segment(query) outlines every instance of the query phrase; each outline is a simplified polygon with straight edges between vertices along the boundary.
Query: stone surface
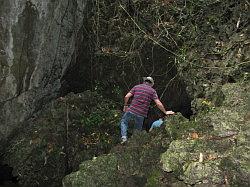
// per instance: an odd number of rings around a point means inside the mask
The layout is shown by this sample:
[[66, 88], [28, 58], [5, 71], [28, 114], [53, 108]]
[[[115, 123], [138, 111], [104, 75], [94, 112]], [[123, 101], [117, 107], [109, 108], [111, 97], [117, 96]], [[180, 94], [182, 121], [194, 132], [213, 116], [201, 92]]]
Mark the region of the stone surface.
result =
[[169, 140], [166, 136], [166, 134], [162, 133], [163, 128], [162, 130], [157, 130], [153, 133], [139, 132], [135, 132], [132, 137], [128, 140], [127, 144], [122, 146], [120, 145], [114, 147], [110, 154], [104, 155], [82, 163], [79, 167], [78, 171], [66, 176], [63, 180], [63, 187], [84, 186], [129, 186], [133, 187], [140, 186], [163, 186], [165, 185], [162, 179], [164, 178], [164, 174], [159, 165], [160, 154], [165, 150], [169, 143]]
[[[225, 98], [220, 107], [215, 107], [210, 105], [197, 115], [190, 121], [179, 121], [178, 125], [175, 120], [169, 120], [170, 125], [166, 126], [169, 133], [174, 140], [171, 143], [168, 150], [162, 154], [161, 161], [163, 164], [163, 169], [168, 172], [173, 172], [177, 175], [179, 179], [190, 185], [198, 185], [202, 184], [215, 185], [229, 184], [233, 186], [248, 186], [250, 183], [249, 178], [250, 174], [249, 161], [249, 150], [250, 141], [249, 137], [250, 127], [249, 119], [247, 117], [249, 114], [249, 90], [250, 86], [248, 82], [246, 83], [233, 83], [223, 85], [221, 89]], [[178, 130], [178, 127], [185, 129], [183, 130]], [[205, 101], [204, 105], [208, 105]]]
[[0, 3], [0, 91], [0, 141], [7, 138], [19, 124], [30, 117], [36, 111], [40, 109], [41, 105], [56, 97], [61, 86], [60, 79], [66, 69], [69, 65], [76, 45], [76, 35], [82, 25], [82, 14], [84, 10], [86, 1], [80, 1], [76, 0], [70, 1], [65, 0], [61, 1], [47, 0], [43, 1], [35, 0], [10, 0], [12, 1], [1, 0]]
[[[90, 160], [85, 162], [80, 165], [80, 171], [78, 171], [69, 175], [64, 178], [63, 186], [73, 186], [77, 187], [84, 186], [90, 186], [88, 187], [95, 186], [113, 186], [117, 185], [117, 181], [119, 180], [116, 175], [118, 168], [118, 161], [116, 156], [112, 155], [108, 155], [106, 156], [102, 156], [97, 159]], [[95, 175], [92, 174], [95, 173]]]

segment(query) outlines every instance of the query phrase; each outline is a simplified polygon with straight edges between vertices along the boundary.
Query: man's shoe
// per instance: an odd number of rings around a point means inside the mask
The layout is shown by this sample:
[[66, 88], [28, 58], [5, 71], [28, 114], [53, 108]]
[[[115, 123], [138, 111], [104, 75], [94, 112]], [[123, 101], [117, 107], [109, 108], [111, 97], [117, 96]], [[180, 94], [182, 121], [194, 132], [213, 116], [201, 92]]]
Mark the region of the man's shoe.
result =
[[121, 144], [125, 144], [127, 142], [127, 138], [126, 137], [122, 137], [121, 140]]
[[122, 140], [121, 143], [122, 145], [126, 143], [128, 141], [126, 140]]

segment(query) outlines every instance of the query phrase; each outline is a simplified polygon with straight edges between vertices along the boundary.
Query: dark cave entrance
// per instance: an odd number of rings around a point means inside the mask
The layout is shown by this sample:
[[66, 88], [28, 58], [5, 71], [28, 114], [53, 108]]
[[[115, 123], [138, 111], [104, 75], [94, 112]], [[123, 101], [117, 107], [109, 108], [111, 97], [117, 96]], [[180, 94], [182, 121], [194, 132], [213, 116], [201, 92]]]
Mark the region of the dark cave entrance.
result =
[[[95, 90], [101, 88], [101, 94], [105, 97], [113, 98], [116, 102], [121, 103], [121, 109], [123, 104], [123, 97], [134, 85], [142, 82], [142, 77], [147, 76], [152, 76], [155, 80], [155, 88], [159, 97], [166, 108], [166, 109], [181, 113], [186, 118], [190, 119], [190, 117], [193, 113], [191, 109], [191, 98], [187, 92], [185, 81], [180, 77], [175, 63], [175, 56], [171, 53], [168, 52], [161, 47], [153, 45], [150, 43], [145, 43], [138, 52], [138, 55], [131, 59], [126, 59], [108, 54], [104, 54], [93, 46], [92, 45], [87, 33], [78, 33], [77, 38], [76, 50], [72, 57], [71, 63], [62, 76], [61, 81], [62, 86], [59, 94], [63, 96], [70, 92], [79, 93], [88, 90]], [[120, 91], [119, 94], [114, 91], [117, 87]]]

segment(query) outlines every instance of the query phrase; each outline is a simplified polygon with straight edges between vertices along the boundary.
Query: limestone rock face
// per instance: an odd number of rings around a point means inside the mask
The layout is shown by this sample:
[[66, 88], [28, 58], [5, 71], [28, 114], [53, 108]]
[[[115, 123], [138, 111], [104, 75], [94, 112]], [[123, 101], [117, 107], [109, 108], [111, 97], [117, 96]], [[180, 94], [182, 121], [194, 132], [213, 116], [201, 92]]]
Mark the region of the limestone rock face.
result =
[[60, 79], [66, 69], [69, 65], [76, 46], [76, 36], [82, 24], [82, 14], [86, 5], [86, 1], [75, 0], [69, 1], [64, 0], [60, 1], [48, 0], [41, 1], [37, 0], [12, 0], [8, 1], [4, 0], [0, 0], [0, 122], [0, 141], [6, 139], [20, 123], [31, 116], [34, 112], [38, 110], [41, 105], [56, 96], [61, 86]]
[[192, 121], [180, 121], [179, 125], [175, 120], [170, 119], [167, 128], [170, 134], [175, 140], [171, 142], [167, 151], [162, 154], [161, 161], [162, 162], [164, 171], [173, 172], [177, 175], [179, 179], [189, 185], [216, 185], [229, 184], [233, 186], [249, 186], [250, 183], [249, 178], [250, 174], [249, 165], [249, 102], [249, 83], [230, 83], [222, 86], [221, 90], [225, 98], [221, 106], [219, 107], [214, 107], [212, 103], [204, 102], [203, 100], [203, 105], [207, 105], [207, 109], [198, 115], [196, 115]]

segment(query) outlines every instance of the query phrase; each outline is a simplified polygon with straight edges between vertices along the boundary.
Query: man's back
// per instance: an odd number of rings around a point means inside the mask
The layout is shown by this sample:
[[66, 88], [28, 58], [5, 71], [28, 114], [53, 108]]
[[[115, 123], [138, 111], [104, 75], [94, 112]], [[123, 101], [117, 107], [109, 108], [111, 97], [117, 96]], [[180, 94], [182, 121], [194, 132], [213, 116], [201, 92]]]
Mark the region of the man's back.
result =
[[128, 110], [128, 111], [133, 113], [139, 115], [146, 117], [147, 115], [150, 103], [153, 100], [158, 99], [158, 97], [156, 92], [150, 85], [143, 83], [145, 84], [140, 84], [133, 87], [130, 91], [131, 94], [133, 94], [133, 98], [130, 106]]

